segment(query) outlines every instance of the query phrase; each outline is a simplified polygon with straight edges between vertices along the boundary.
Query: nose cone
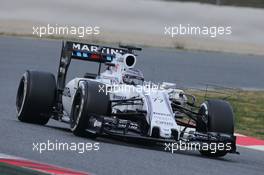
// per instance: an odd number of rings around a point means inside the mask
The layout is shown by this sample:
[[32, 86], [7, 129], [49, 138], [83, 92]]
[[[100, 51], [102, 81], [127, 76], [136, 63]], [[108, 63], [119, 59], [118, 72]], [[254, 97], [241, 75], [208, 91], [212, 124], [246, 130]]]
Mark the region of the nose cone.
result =
[[155, 128], [155, 127], [159, 128], [159, 136], [163, 138], [172, 138], [172, 130], [176, 130], [179, 131], [179, 126], [177, 125], [175, 120], [173, 111], [172, 111], [168, 97], [165, 92], [165, 91], [164, 91], [159, 90], [151, 92], [148, 96], [147, 94], [147, 99], [149, 104], [151, 125], [151, 129]]

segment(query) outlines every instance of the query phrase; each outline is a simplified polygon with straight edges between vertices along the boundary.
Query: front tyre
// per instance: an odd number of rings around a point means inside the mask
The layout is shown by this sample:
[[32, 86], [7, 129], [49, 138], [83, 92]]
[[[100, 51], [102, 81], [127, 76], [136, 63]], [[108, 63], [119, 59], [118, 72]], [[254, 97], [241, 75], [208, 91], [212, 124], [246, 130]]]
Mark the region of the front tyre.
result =
[[23, 75], [20, 81], [17, 93], [16, 102], [17, 116], [20, 121], [24, 122], [37, 124], [44, 125], [48, 122], [51, 115], [52, 109], [55, 103], [56, 89], [56, 81], [54, 75], [50, 73], [37, 71], [31, 71], [27, 70]]
[[82, 82], [76, 92], [74, 98], [72, 106], [70, 120], [71, 118], [71, 129], [74, 134], [74, 135], [83, 137], [87, 136], [91, 138], [96, 138], [97, 134], [95, 130], [93, 130], [94, 126], [92, 126], [94, 122], [97, 118], [101, 116], [105, 116], [109, 114], [109, 95], [105, 94], [104, 92], [100, 92], [100, 88], [103, 84], [96, 82], [92, 81], [88, 81], [86, 82]]
[[[234, 116], [233, 111], [231, 105], [227, 102], [223, 100], [219, 100], [213, 99], [212, 100], [208, 100], [204, 102], [201, 106], [199, 113], [203, 116], [206, 117], [207, 123], [205, 124], [201, 121], [197, 123], [197, 127], [198, 131], [203, 132], [211, 132], [222, 133], [227, 134], [233, 136], [234, 134]], [[222, 150], [218, 150], [212, 154], [212, 150], [200, 150], [200, 153], [205, 156], [212, 157], [221, 157], [226, 155], [228, 151]]]

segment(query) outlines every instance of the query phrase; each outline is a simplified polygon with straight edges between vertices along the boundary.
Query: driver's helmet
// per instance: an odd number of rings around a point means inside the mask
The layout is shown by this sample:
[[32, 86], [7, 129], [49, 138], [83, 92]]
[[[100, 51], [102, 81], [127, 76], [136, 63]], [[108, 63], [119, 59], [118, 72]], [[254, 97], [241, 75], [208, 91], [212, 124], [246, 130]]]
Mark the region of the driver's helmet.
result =
[[144, 77], [142, 73], [139, 69], [134, 68], [130, 68], [128, 69], [124, 72], [122, 77], [123, 79], [123, 83], [133, 85], [142, 85], [144, 81]]

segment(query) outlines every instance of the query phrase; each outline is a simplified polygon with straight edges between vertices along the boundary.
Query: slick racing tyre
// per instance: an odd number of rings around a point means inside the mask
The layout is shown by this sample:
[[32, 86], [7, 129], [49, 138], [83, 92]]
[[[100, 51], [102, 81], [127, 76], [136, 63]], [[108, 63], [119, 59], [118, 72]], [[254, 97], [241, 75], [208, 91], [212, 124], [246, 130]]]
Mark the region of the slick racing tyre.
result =
[[110, 107], [109, 99], [109, 95], [104, 92], [100, 92], [100, 91], [99, 87], [104, 84], [92, 81], [84, 81], [86, 82], [81, 82], [80, 85], [75, 94], [72, 106], [70, 120], [71, 118], [71, 129], [74, 134], [74, 135], [84, 137], [96, 138], [97, 134], [97, 133], [94, 127], [94, 122], [101, 118], [99, 117], [109, 115]]
[[[201, 106], [199, 113], [204, 116], [206, 117], [207, 122], [207, 126], [203, 126], [201, 121], [197, 123], [197, 130], [203, 132], [211, 132], [222, 133], [234, 136], [234, 116], [233, 111], [231, 105], [227, 102], [223, 100], [206, 100]], [[200, 150], [200, 153], [205, 156], [212, 157], [219, 157], [224, 156], [228, 153], [226, 151], [218, 150], [216, 151], [212, 151], [216, 153], [214, 153], [213, 154], [211, 150], [204, 151], [206, 150]]]
[[52, 110], [55, 103], [56, 89], [56, 81], [54, 75], [50, 73], [37, 71], [31, 71], [27, 70], [23, 75], [20, 81], [17, 93], [16, 102], [17, 116], [20, 121], [24, 122], [37, 124], [44, 125], [48, 122], [51, 115]]

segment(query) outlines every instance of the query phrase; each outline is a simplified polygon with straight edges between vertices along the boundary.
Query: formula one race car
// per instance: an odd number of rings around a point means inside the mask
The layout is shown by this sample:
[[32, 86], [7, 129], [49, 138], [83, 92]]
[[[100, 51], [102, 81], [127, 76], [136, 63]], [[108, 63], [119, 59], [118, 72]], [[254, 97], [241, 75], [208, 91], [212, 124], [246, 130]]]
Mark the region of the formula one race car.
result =
[[[57, 78], [57, 81], [52, 73], [28, 70], [24, 73], [19, 84], [16, 101], [17, 113], [18, 119], [23, 122], [45, 125], [51, 119], [69, 123], [73, 133], [78, 136], [86, 136], [93, 138], [104, 135], [137, 140], [152, 141], [156, 143], [176, 143], [180, 141], [187, 143], [224, 143], [224, 149], [218, 149], [212, 153], [211, 148], [204, 150], [199, 150], [202, 155], [217, 157], [226, 155], [226, 153], [236, 153], [236, 138], [234, 135], [234, 118], [232, 108], [228, 102], [221, 100], [214, 99], [205, 101], [199, 106], [195, 105], [195, 97], [186, 93], [182, 89], [177, 89], [175, 84], [164, 82], [160, 84], [156, 84], [145, 81], [142, 72], [135, 68], [136, 60], [135, 52], [142, 49], [130, 46], [121, 46], [117, 48], [106, 47], [95, 45], [72, 42], [63, 43]], [[98, 73], [85, 73], [84, 77], [74, 78], [66, 84], [66, 79], [67, 71], [72, 60], [75, 59], [100, 63]], [[101, 71], [102, 63], [106, 69]]]

